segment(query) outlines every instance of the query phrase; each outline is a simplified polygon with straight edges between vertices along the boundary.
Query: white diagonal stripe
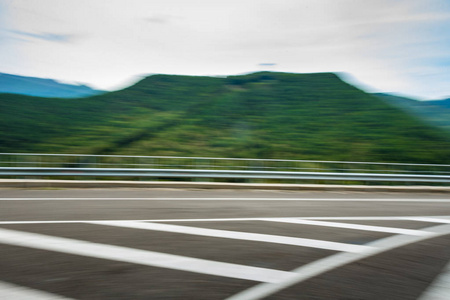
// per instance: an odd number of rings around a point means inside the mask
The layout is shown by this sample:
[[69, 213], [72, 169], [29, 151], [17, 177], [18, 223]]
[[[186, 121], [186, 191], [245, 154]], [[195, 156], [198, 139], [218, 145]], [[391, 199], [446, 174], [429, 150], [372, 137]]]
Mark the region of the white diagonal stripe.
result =
[[138, 229], [152, 230], [176, 233], [178, 233], [223, 238], [253, 241], [272, 243], [299, 246], [317, 248], [338, 251], [358, 253], [372, 249], [369, 246], [357, 245], [342, 243], [319, 240], [272, 235], [224, 230], [210, 229], [194, 227], [155, 223], [134, 222], [124, 221], [96, 221], [94, 222], [87, 222], [87, 223]]
[[292, 271], [299, 275], [296, 277], [292, 277], [285, 281], [273, 284], [269, 283], [263, 283], [250, 288], [228, 298], [225, 300], [257, 300], [265, 298], [281, 290], [289, 287], [311, 278], [345, 265], [397, 248], [425, 240], [434, 237], [450, 234], [450, 225], [441, 225], [427, 228], [427, 230], [433, 234], [426, 236], [419, 236], [397, 235], [385, 238], [369, 243], [374, 246], [373, 250], [361, 253], [339, 253], [310, 263], [302, 266]]
[[446, 300], [450, 299], [450, 262], [444, 269], [442, 273], [438, 276], [426, 290], [417, 300]]
[[294, 219], [281, 218], [277, 219], [272, 218], [268, 219], [265, 219], [265, 221], [288, 223], [305, 225], [309, 225], [331, 227], [349, 229], [369, 231], [390, 233], [410, 235], [421, 236], [430, 235], [431, 233], [425, 231], [399, 228], [378, 226], [365, 225], [357, 224], [344, 223], [321, 221]]
[[275, 283], [290, 278], [294, 274], [290, 272], [248, 266], [187, 257], [156, 252], [102, 244], [78, 240], [25, 232], [6, 229], [0, 229], [0, 243], [45, 250], [98, 258], [151, 266], [205, 274], [249, 280], [263, 282], [268, 282]]
[[71, 300], [68, 298], [50, 293], [21, 286], [15, 285], [10, 283], [0, 282], [0, 299], [11, 300]]

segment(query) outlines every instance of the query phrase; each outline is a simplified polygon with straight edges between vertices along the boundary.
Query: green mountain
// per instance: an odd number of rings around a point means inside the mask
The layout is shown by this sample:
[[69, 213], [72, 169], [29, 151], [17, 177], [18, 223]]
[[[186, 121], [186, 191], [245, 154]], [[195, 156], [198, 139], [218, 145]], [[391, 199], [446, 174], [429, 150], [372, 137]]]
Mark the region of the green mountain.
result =
[[42, 98], [13, 95], [0, 95], [0, 152], [29, 152], [150, 155], [204, 156], [335, 160], [439, 163], [450, 163], [450, 141], [445, 135], [395, 107], [342, 81], [333, 73], [301, 74], [261, 72], [252, 74], [222, 78], [160, 75], [151, 76], [124, 90], [86, 98], [74, 99], [60, 99]]
[[420, 119], [424, 122], [436, 127], [446, 132], [450, 137], [450, 99], [427, 101], [422, 101], [409, 98], [401, 97], [389, 94], [384, 94], [380, 93], [378, 94], [374, 94], [390, 104], [395, 106], [408, 113]]

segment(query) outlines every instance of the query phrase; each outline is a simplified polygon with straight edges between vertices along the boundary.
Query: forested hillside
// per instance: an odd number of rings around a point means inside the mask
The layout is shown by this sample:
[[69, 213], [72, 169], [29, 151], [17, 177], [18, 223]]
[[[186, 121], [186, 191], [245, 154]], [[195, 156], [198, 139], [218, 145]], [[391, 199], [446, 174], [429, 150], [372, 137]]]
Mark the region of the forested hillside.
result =
[[436, 163], [450, 163], [450, 141], [442, 132], [424, 124], [393, 106], [342, 81], [332, 73], [310, 74], [297, 74], [261, 72], [253, 74], [223, 78], [159, 75], [151, 76], [124, 90], [88, 98], [74, 99], [55, 99], [10, 95], [0, 95], [0, 124], [3, 129], [0, 135], [0, 152], [27, 152], [199, 156], [307, 159]]
[[422, 121], [442, 130], [446, 131], [446, 132], [450, 137], [450, 99], [429, 101], [421, 101], [413, 99], [402, 97], [397, 96], [389, 94], [380, 94], [375, 94], [375, 95], [406, 112], [422, 120]]

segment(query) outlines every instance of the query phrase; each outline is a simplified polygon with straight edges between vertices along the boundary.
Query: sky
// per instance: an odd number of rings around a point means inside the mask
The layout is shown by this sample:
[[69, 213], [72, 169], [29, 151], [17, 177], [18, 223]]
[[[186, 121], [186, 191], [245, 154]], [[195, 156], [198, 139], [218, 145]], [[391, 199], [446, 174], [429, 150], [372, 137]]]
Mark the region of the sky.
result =
[[66, 82], [84, 83], [98, 89], [111, 90], [123, 88], [149, 74], [174, 74], [220, 76], [250, 73], [262, 70], [300, 73], [333, 72], [340, 73], [344, 79], [369, 92], [389, 92], [424, 100], [450, 98], [450, 0], [38, 0], [0, 0], [0, 72], [35, 77], [51, 78]]

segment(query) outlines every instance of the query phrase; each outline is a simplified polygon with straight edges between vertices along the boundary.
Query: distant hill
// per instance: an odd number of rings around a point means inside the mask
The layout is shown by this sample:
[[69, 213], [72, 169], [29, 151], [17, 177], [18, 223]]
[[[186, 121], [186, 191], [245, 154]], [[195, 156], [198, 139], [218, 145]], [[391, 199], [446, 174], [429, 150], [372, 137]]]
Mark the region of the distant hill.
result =
[[5, 93], [18, 94], [42, 97], [63, 98], [75, 98], [91, 96], [100, 94], [102, 91], [95, 90], [85, 85], [76, 85], [60, 83], [52, 79], [46, 79], [33, 77], [29, 77], [0, 73], [0, 93]]
[[430, 101], [426, 101], [427, 104], [436, 105], [434, 106], [439, 106], [443, 107], [448, 108], [450, 109], [450, 98], [446, 98], [448, 99], [436, 100]]
[[450, 135], [450, 99], [427, 101], [422, 101], [409, 98], [401, 97], [389, 94], [384, 94], [380, 93], [375, 95], [391, 104], [416, 117], [429, 124], [445, 131]]
[[450, 141], [445, 134], [375, 96], [366, 93], [344, 82], [333, 73], [301, 74], [261, 72], [241, 76], [229, 76], [225, 78], [185, 76], [155, 75], [146, 78], [126, 89], [87, 98], [74, 99], [57, 99], [30, 97], [18, 95], [0, 95], [0, 125], [4, 130], [0, 131], [0, 152], [28, 152], [194, 156], [305, 159], [432, 163], [450, 163]]

